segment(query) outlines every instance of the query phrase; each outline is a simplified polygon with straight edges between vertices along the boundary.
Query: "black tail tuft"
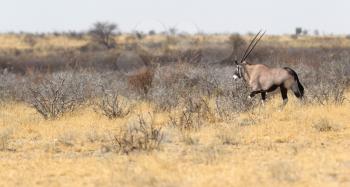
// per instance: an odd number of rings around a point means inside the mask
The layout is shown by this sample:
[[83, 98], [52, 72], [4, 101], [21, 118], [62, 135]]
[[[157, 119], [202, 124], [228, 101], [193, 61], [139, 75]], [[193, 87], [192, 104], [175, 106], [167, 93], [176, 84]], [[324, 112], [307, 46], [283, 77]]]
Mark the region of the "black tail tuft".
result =
[[297, 83], [297, 87], [295, 86], [297, 88], [292, 87], [294, 88], [292, 88], [294, 93], [296, 96], [296, 97], [301, 98], [304, 96], [304, 88], [302, 84], [300, 82], [296, 72], [292, 69], [288, 67], [284, 67], [284, 69], [288, 71], [288, 73], [292, 75], [293, 76]]

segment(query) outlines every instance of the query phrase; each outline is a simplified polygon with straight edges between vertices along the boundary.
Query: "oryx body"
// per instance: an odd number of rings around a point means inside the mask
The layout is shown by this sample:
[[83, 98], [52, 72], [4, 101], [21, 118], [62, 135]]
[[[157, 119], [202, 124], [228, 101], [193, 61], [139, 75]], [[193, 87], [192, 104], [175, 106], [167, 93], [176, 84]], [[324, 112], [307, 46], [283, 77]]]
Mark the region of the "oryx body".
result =
[[271, 68], [265, 65], [261, 64], [250, 64], [245, 61], [240, 64], [237, 64], [235, 72], [233, 76], [234, 79], [243, 78], [249, 86], [251, 90], [249, 97], [253, 97], [260, 92], [263, 102], [266, 98], [266, 93], [271, 92], [279, 88], [280, 89], [284, 104], [287, 103], [288, 99], [287, 93], [290, 88], [293, 92], [297, 98], [302, 98], [304, 94], [304, 89], [295, 71], [288, 67], [282, 68]]

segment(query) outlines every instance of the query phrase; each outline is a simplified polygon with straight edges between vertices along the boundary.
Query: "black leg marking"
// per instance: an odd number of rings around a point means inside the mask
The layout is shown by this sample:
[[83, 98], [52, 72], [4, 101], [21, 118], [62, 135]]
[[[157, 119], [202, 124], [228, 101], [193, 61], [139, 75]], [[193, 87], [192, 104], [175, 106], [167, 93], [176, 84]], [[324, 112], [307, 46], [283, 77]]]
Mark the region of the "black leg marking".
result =
[[285, 87], [281, 86], [280, 88], [283, 101], [284, 106], [288, 101], [287, 91], [288, 93], [288, 91]]
[[260, 93], [260, 91], [252, 91], [249, 96], [251, 98], [253, 98], [256, 94]]
[[261, 92], [261, 100], [264, 102], [266, 99], [266, 92]]
[[253, 98], [255, 95], [254, 91], [253, 93], [252, 91], [249, 96], [251, 98]]

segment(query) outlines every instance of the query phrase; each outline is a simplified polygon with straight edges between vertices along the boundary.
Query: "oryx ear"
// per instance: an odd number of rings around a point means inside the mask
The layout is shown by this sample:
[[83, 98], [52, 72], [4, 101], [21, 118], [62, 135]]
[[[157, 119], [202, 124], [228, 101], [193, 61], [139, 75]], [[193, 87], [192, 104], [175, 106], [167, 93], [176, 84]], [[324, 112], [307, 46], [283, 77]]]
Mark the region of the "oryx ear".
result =
[[238, 65], [238, 62], [236, 58], [235, 60], [234, 60], [236, 65]]
[[243, 64], [247, 64], [247, 62], [245, 60], [241, 63]]

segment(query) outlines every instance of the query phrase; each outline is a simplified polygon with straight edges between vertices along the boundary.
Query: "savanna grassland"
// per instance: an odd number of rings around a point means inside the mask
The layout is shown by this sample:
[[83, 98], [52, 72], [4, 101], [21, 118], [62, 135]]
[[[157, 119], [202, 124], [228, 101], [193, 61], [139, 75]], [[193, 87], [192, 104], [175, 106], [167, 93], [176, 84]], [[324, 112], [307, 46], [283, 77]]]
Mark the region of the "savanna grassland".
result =
[[42, 34], [0, 34], [0, 186], [350, 186], [350, 180], [350, 78], [350, 39], [344, 36], [265, 36], [248, 59], [253, 63], [260, 63], [280, 67], [288, 66], [296, 70], [306, 91], [305, 98], [302, 102], [289, 93], [289, 102], [284, 108], [278, 91], [274, 94], [269, 94], [267, 103], [262, 106], [257, 95], [253, 100], [247, 99], [249, 90], [243, 81], [233, 82], [232, 77], [233, 68], [232, 59], [239, 58], [252, 35], [222, 34], [213, 35], [159, 34], [131, 34], [113, 35], [104, 42], [90, 34], [68, 33]]

